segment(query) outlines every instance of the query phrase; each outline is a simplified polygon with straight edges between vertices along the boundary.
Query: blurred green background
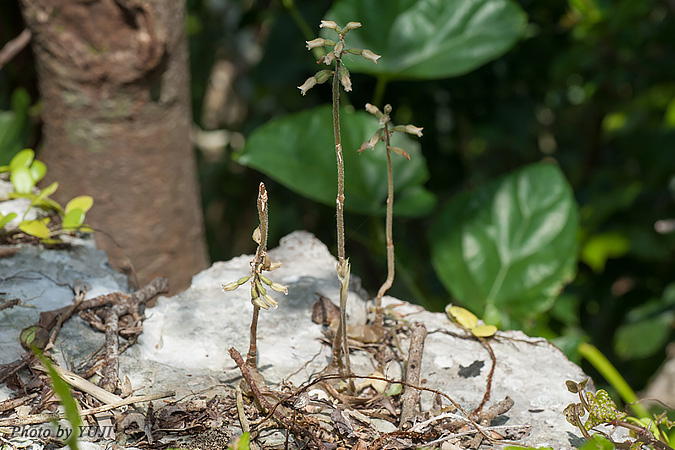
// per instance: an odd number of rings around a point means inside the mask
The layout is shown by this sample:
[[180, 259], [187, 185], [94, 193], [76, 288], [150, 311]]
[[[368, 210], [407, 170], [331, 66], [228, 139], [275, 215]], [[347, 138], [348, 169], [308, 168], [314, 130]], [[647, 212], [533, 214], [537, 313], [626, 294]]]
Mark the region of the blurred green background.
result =
[[[412, 213], [395, 217], [394, 230], [397, 260], [396, 280], [390, 294], [440, 312], [451, 301], [483, 314], [493, 314], [450, 288], [440, 254], [451, 248], [443, 222], [464, 194], [509, 182], [500, 177], [544, 160], [557, 162], [578, 206], [572, 213], [565, 249], [573, 253], [558, 281], [564, 291], [549, 295], [551, 301], [534, 314], [497, 317], [492, 321], [552, 339], [575, 361], [580, 362], [576, 349], [579, 342], [591, 342], [606, 355], [636, 390], [643, 389], [665, 358], [675, 325], [675, 6], [671, 0], [630, 0], [508, 1], [483, 3], [506, 8], [488, 28], [504, 34], [487, 42], [495, 48], [474, 65], [442, 60], [416, 72], [388, 67], [384, 57], [402, 58], [416, 47], [386, 48], [381, 63], [370, 69], [359, 61], [352, 71], [353, 92], [343, 96], [343, 104], [361, 111], [367, 101], [394, 106], [394, 122], [425, 127], [422, 139], [409, 140], [425, 175], [417, 183], [430, 192], [431, 203]], [[255, 137], [271, 119], [293, 118], [292, 114], [330, 103], [329, 86], [316, 86], [304, 98], [296, 88], [317, 70], [316, 59], [303, 43], [319, 34], [319, 20], [350, 13], [370, 14], [370, 36], [365, 17], [350, 17], [364, 23], [363, 34], [354, 30], [354, 41], [387, 45], [384, 34], [424, 39], [424, 25], [410, 18], [412, 27], [394, 26], [398, 12], [386, 2], [315, 1], [187, 0], [195, 139], [210, 254], [213, 261], [255, 251], [250, 235], [257, 222], [255, 203], [258, 182], [265, 181], [270, 197], [270, 243], [299, 228], [311, 231], [334, 250], [335, 208], [304, 197], [277, 182], [279, 166], [258, 170], [250, 168]], [[25, 146], [40, 148], [40, 104], [32, 55], [25, 50], [0, 71], [0, 165]], [[347, 252], [364, 287], [373, 295], [386, 277], [383, 205], [378, 210], [349, 212], [346, 217]], [[0, 7], [0, 42], [6, 42], [23, 30], [17, 4], [5, 1]], [[444, 2], [422, 1], [436, 7]], [[585, 362], [584, 369], [598, 376]]]

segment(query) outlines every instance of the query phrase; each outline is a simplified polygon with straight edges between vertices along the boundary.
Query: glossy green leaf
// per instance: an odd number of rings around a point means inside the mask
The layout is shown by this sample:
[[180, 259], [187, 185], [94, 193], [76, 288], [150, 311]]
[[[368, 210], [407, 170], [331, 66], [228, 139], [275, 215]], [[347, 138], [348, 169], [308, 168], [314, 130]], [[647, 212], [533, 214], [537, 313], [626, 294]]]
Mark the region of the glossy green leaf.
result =
[[[377, 64], [356, 55], [346, 63], [350, 71], [381, 75], [390, 79], [401, 78], [435, 79], [461, 75], [470, 71], [501, 55], [511, 48], [524, 33], [527, 22], [526, 15], [516, 2], [509, 0], [403, 0], [384, 4], [377, 0], [343, 0], [335, 3], [327, 16], [341, 25], [354, 20], [361, 22], [363, 27], [348, 34], [346, 39], [347, 47], [368, 49], [381, 56]], [[322, 31], [322, 37], [334, 39], [336, 34], [328, 29]]]
[[25, 233], [42, 239], [46, 239], [50, 237], [50, 232], [47, 226], [43, 220], [32, 220], [30, 221], [24, 221], [19, 224], [19, 229]]
[[67, 214], [71, 211], [76, 209], [80, 209], [85, 213], [89, 211], [93, 204], [93, 197], [84, 195], [86, 196], [79, 196], [74, 198], [69, 201], [65, 208], [65, 213]]
[[17, 214], [12, 212], [4, 216], [0, 213], [0, 230], [4, 227], [15, 218], [17, 217]]
[[83, 210], [78, 208], [79, 209], [73, 209], [67, 212], [63, 220], [61, 227], [65, 230], [73, 230], [77, 229], [84, 223], [85, 213]]
[[10, 180], [14, 187], [16, 194], [29, 194], [35, 185], [35, 183], [33, 179], [29, 168], [21, 166], [14, 169], [10, 172]]
[[[237, 161], [262, 172], [299, 194], [327, 205], [335, 206], [337, 187], [336, 160], [331, 107], [323, 106], [274, 120], [256, 129], [247, 140], [243, 153], [237, 157]], [[345, 209], [365, 214], [384, 213], [387, 194], [386, 152], [382, 144], [358, 155], [357, 150], [379, 128], [377, 119], [364, 111], [349, 112], [345, 109], [341, 113], [342, 143], [345, 168]], [[435, 197], [422, 186], [429, 176], [425, 160], [421, 153], [419, 143], [400, 133], [395, 133], [392, 138], [392, 144], [403, 148], [411, 154], [411, 161], [401, 158], [392, 158], [395, 188], [394, 214], [405, 216], [421, 216], [427, 214], [435, 203]]]
[[29, 168], [34, 158], [34, 151], [31, 149], [24, 149], [15, 155], [10, 162], [10, 170], [15, 170], [21, 167]]
[[30, 171], [32, 176], [35, 183], [39, 182], [45, 176], [47, 172], [47, 168], [45, 164], [39, 160], [35, 160], [30, 166]]
[[[431, 229], [429, 237], [433, 265], [439, 277], [449, 291], [461, 302], [476, 311], [484, 308], [490, 314], [482, 314], [484, 321], [494, 324], [505, 318], [511, 319], [515, 325], [525, 319], [550, 308], [563, 287], [572, 277], [576, 263], [576, 235], [578, 215], [571, 188], [559, 168], [553, 164], [542, 163], [529, 166], [498, 179], [476, 190], [458, 196], [442, 209]], [[501, 315], [496, 321], [495, 312]]]

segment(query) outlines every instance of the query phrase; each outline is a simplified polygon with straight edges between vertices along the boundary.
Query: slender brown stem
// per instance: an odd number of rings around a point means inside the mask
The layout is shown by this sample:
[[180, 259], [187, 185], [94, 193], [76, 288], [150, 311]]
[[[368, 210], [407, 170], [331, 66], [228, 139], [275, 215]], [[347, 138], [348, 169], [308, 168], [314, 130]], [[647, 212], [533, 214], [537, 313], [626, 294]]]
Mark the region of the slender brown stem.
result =
[[251, 368], [255, 370], [257, 367], [257, 327], [260, 307], [254, 305], [253, 310], [253, 314], [251, 322], [250, 331], [250, 342], [249, 349], [247, 355], [246, 364]]
[[[346, 326], [346, 311], [350, 266], [345, 256], [344, 219], [344, 164], [341, 141], [339, 112], [340, 82], [339, 78], [341, 59], [337, 57], [332, 83], [333, 103], [333, 123], [338, 176], [338, 187], [336, 201], [336, 212], [338, 259], [337, 271], [340, 284], [340, 318], [337, 331], [333, 341], [333, 345], [331, 366], [337, 367], [341, 374], [351, 374]], [[355, 390], [353, 379], [348, 379], [351, 392]], [[342, 359], [344, 355], [344, 364]]]
[[332, 89], [333, 99], [333, 122], [336, 154], [338, 175], [338, 188], [336, 202], [336, 210], [338, 259], [341, 262], [345, 260], [344, 225], [344, 165], [342, 150], [340, 128], [339, 105], [340, 98], [339, 81], [339, 71], [341, 62], [339, 58], [336, 61], [335, 71], [333, 77]]
[[[267, 202], [268, 198], [264, 183], [260, 182], [257, 202], [257, 206], [260, 224], [260, 239], [255, 256], [252, 262], [252, 275], [251, 280], [252, 290], [257, 290], [256, 282], [260, 285], [259, 279], [264, 267], [266, 253], [268, 233], [268, 206]], [[247, 355], [246, 364], [255, 371], [257, 367], [257, 327], [260, 307], [254, 304], [253, 314], [250, 329], [250, 343]]]
[[388, 273], [387, 278], [378, 291], [376, 299], [376, 317], [375, 324], [383, 326], [383, 317], [382, 298], [387, 291], [392, 286], [395, 274], [395, 265], [393, 235], [393, 212], [394, 192], [393, 173], [391, 159], [391, 154], [390, 139], [388, 127], [388, 123], [384, 124], [384, 136], [386, 147], [387, 168], [388, 180], [388, 191], [386, 215], [386, 240]]

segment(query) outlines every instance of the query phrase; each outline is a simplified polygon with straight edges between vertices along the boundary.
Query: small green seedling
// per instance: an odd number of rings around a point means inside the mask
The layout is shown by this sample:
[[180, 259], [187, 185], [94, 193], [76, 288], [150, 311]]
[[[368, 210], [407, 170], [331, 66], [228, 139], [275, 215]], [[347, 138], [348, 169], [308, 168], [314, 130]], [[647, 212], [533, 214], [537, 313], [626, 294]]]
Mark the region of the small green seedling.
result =
[[[49, 197], [58, 189], [58, 182], [53, 183], [38, 192], [34, 192], [38, 182], [43, 179], [47, 172], [47, 166], [36, 158], [33, 149], [24, 149], [12, 158], [8, 166], [0, 166], [0, 173], [9, 172], [11, 182], [14, 188], [14, 192], [10, 193], [10, 198], [26, 198], [30, 200], [30, 207], [36, 207], [55, 212], [61, 216], [61, 222], [60, 229], [50, 230], [51, 219], [47, 217], [33, 220], [22, 220], [18, 226], [20, 232], [39, 238], [43, 244], [56, 244], [62, 242], [57, 236], [62, 232], [94, 232], [91, 228], [84, 223], [86, 214], [93, 205], [93, 199], [89, 196], [79, 196], [69, 201], [65, 208]], [[0, 215], [0, 230], [17, 217], [17, 213], [11, 213], [6, 216]], [[24, 219], [30, 208], [24, 213]]]
[[[653, 417], [647, 420], [632, 417], [623, 411], [619, 411], [615, 403], [605, 390], [598, 390], [595, 394], [586, 390], [588, 379], [578, 383], [570, 380], [566, 382], [567, 390], [578, 395], [581, 402], [569, 404], [564, 411], [567, 421], [578, 428], [587, 440], [593, 440], [595, 435], [591, 435], [590, 430], [599, 425], [608, 425], [616, 427], [622, 427], [629, 430], [632, 438], [624, 442], [614, 442], [611, 437], [606, 436], [612, 444], [618, 447], [634, 450], [642, 449], [644, 447], [663, 450], [674, 450], [670, 447], [669, 439], [664, 429], [670, 430], [675, 424], [669, 420], [665, 414]], [[588, 418], [583, 422], [583, 417], [588, 413]]]

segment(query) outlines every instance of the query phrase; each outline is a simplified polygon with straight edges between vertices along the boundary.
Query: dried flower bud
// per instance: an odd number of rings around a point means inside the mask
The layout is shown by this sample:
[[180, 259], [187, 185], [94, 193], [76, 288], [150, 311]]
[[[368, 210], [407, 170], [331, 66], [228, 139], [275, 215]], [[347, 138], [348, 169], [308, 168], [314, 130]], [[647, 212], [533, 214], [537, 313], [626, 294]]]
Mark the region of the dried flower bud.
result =
[[336, 52], [332, 51], [331, 52], [321, 57], [321, 59], [317, 62], [320, 63], [326, 63], [324, 64], [329, 65], [336, 59], [335, 57], [335, 53]]
[[377, 63], [377, 61], [381, 56], [376, 54], [371, 51], [367, 49], [364, 49], [361, 54], [361, 56], [374, 62], [375, 63]]
[[392, 108], [390, 104], [386, 104], [384, 108], [384, 114], [390, 114], [392, 110]]
[[261, 308], [267, 310], [269, 309], [269, 305], [267, 304], [258, 297], [256, 298], [252, 298], [251, 302], [253, 305]]
[[306, 92], [318, 83], [315, 77], [310, 77], [305, 81], [303, 85], [297, 87], [301, 90], [301, 93], [303, 96], [306, 95]]
[[423, 128], [421, 127], [417, 127], [413, 125], [410, 124], [405, 126], [405, 132], [410, 134], [414, 134], [418, 136], [418, 137], [422, 137], [422, 132]]
[[279, 283], [273, 282], [275, 283], [270, 284], [270, 288], [275, 291], [277, 292], [284, 293], [286, 296], [288, 293], [288, 287], [287, 285], [283, 285]]
[[333, 30], [337, 30], [338, 26], [337, 25], [334, 21], [321, 20], [320, 27], [321, 28], [328, 28]]
[[411, 159], [409, 154], [402, 149], [398, 147], [390, 147], [391, 151], [404, 157], [409, 160]]
[[340, 81], [344, 88], [346, 92], [350, 92], [352, 89], [352, 84], [350, 79], [349, 72], [344, 66], [340, 66], [339, 72], [340, 74]]
[[306, 46], [308, 50], [314, 49], [315, 48], [324, 46], [327, 42], [322, 38], [317, 38], [310, 41], [306, 41]]
[[255, 285], [257, 292], [261, 295], [266, 295], [266, 290], [260, 282], [261, 281], [257, 280], [255, 281]]
[[[268, 305], [276, 309], [278, 308], [278, 302], [271, 297], [270, 295], [266, 294], [263, 297], [263, 301]], [[267, 309], [269, 308], [264, 308]]]
[[261, 242], [261, 231], [259, 225], [254, 231], [252, 234], [252, 240], [258, 244], [262, 243]]
[[351, 30], [356, 29], [361, 27], [363, 25], [359, 22], [349, 22], [343, 29], [343, 34]]
[[368, 102], [365, 106], [366, 111], [371, 114], [374, 115], [375, 115], [379, 118], [381, 115], [382, 114], [380, 110], [375, 106], [369, 103]]
[[222, 287], [223, 292], [233, 291], [239, 287], [239, 284], [236, 282], [229, 282], [231, 283], [223, 284]]
[[315, 74], [315, 78], [316, 78], [318, 84], [322, 84], [326, 81], [333, 75], [334, 71], [330, 70], [321, 70]]
[[370, 140], [363, 143], [361, 147], [358, 150], [359, 153], [367, 149], [374, 149], [374, 147], [377, 143], [381, 137], [383, 130], [384, 129], [379, 129], [370, 139]]
[[345, 46], [344, 42], [341, 41], [337, 43], [334, 48], [334, 54], [337, 56], [335, 57], [339, 57], [341, 56], [343, 51], [344, 51]]
[[276, 262], [272, 262], [266, 270], [271, 271], [273, 271], [281, 267], [282, 263], [283, 262], [278, 261]]

